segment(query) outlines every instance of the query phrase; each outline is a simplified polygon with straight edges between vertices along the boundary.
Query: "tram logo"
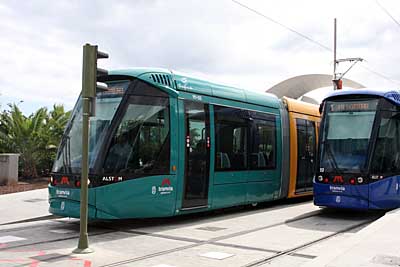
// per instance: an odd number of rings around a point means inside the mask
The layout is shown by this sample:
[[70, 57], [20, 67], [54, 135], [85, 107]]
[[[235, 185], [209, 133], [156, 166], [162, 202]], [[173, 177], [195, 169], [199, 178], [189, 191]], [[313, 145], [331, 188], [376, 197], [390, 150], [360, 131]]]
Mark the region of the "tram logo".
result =
[[68, 184], [69, 186], [69, 181], [68, 177], [64, 176], [62, 177], [61, 178], [61, 184]]
[[174, 190], [172, 186], [171, 187], [171, 182], [169, 178], [166, 178], [162, 180], [161, 186], [158, 187], [158, 192], [163, 195], [166, 194], [170, 194]]
[[342, 176], [334, 176], [333, 183], [343, 183], [344, 181]]
[[161, 184], [162, 187], [166, 185], [171, 186], [171, 184], [170, 179], [167, 178], [163, 179], [163, 180]]
[[330, 186], [329, 188], [331, 192], [338, 192], [340, 193], [345, 191], [347, 189], [343, 186]]
[[178, 88], [181, 89], [187, 90], [191, 90], [193, 89], [192, 87], [188, 85], [188, 81], [187, 78], [183, 78], [179, 81], [181, 82], [177, 84]]
[[56, 193], [57, 197], [69, 197], [70, 195], [70, 191], [66, 190], [58, 190], [57, 188]]

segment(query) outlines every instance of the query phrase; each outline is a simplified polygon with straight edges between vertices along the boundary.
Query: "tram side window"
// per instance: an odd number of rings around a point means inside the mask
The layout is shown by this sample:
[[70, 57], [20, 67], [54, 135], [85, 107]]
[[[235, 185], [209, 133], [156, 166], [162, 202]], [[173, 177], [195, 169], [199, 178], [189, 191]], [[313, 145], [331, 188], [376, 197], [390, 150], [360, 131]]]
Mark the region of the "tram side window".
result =
[[169, 168], [170, 148], [169, 125], [169, 109], [168, 98], [158, 97], [136, 96], [132, 96], [124, 115], [112, 139], [104, 165], [104, 173], [128, 174], [134, 177], [138, 177], [153, 174], [169, 174]]
[[268, 117], [262, 120], [258, 119], [253, 119], [253, 129], [252, 148], [250, 156], [250, 169], [276, 169], [276, 132], [275, 115], [268, 115]]
[[214, 106], [215, 120], [215, 135], [216, 145], [215, 164], [215, 168], [217, 171], [230, 170], [245, 170], [247, 166], [248, 127], [247, 121], [243, 117], [243, 111], [239, 109], [224, 107]]
[[390, 112], [386, 111], [382, 113], [381, 121], [379, 128], [378, 137], [376, 143], [375, 150], [372, 162], [371, 171], [374, 174], [381, 174], [385, 175], [395, 174], [399, 174], [400, 170], [400, 113], [394, 112]]

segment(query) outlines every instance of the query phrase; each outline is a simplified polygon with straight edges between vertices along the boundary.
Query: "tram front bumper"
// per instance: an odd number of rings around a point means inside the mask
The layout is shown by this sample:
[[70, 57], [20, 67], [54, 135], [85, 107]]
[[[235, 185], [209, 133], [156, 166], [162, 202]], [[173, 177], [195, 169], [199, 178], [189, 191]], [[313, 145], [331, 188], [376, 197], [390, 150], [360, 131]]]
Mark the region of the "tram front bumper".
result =
[[[68, 199], [58, 198], [52, 198], [50, 199], [49, 200], [49, 211], [50, 213], [58, 216], [76, 218], [80, 218], [80, 202], [78, 201]], [[96, 208], [90, 205], [88, 207], [88, 218], [91, 219], [95, 219], [96, 217]]]
[[318, 195], [314, 196], [314, 204], [318, 206], [322, 206], [336, 208], [361, 209], [369, 209], [369, 202], [366, 200], [358, 198], [353, 196], [339, 195], [334, 195], [330, 194], [332, 195]]
[[368, 185], [361, 185], [357, 186], [351, 185], [343, 185], [335, 186], [337, 185], [326, 184], [314, 183], [314, 204], [317, 206], [322, 206], [336, 208], [340, 208], [357, 209], [364, 210], [369, 209], [368, 190], [369, 190]]
[[[72, 188], [62, 188], [54, 186], [48, 185], [49, 199], [49, 211], [50, 213], [58, 216], [76, 218], [80, 218], [80, 189]], [[89, 189], [88, 206], [88, 219], [95, 219], [97, 214], [95, 204], [94, 198], [94, 194], [93, 190]]]

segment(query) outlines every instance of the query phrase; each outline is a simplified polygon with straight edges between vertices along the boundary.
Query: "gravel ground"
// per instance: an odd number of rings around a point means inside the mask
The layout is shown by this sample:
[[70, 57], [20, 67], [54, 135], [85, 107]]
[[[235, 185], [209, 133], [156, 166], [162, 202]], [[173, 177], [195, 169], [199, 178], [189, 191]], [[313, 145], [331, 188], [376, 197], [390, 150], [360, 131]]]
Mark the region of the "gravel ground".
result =
[[48, 184], [48, 179], [50, 178], [37, 178], [39, 179], [29, 180], [22, 180], [17, 183], [19, 184], [9, 185], [4, 185], [0, 186], [0, 195], [19, 192], [32, 190], [46, 188]]

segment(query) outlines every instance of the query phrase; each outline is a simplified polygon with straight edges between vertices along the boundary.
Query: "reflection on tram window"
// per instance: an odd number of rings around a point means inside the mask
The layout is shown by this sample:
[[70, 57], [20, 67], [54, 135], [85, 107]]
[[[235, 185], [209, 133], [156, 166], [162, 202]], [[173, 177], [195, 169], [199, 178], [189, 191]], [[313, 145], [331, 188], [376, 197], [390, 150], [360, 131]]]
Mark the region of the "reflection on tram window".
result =
[[215, 106], [216, 151], [215, 160], [215, 166], [216, 170], [243, 170], [247, 168], [247, 146], [248, 126], [246, 120], [242, 116], [242, 110], [231, 108]]
[[124, 173], [138, 176], [152, 174], [167, 174], [169, 170], [170, 141], [169, 134], [169, 119], [168, 98], [158, 97], [136, 96], [132, 96], [129, 102], [129, 105], [114, 135], [105, 162], [104, 167], [105, 173]]
[[381, 117], [378, 136], [373, 157], [371, 169], [372, 173], [378, 173], [386, 175], [394, 174], [398, 174], [400, 171], [400, 113], [383, 111]]
[[253, 121], [255, 127], [253, 128], [254, 130], [252, 141], [252, 149], [250, 157], [250, 169], [274, 169], [276, 166], [276, 136], [275, 117], [271, 115], [269, 120], [257, 120], [259, 119]]
[[183, 204], [184, 207], [197, 206], [201, 206], [207, 204], [209, 173], [209, 147], [209, 143], [208, 105], [198, 102], [185, 101], [185, 122], [186, 144], [185, 189]]
[[[112, 93], [126, 90], [131, 82], [125, 81], [110, 83], [107, 92], [97, 92], [96, 97], [96, 115], [90, 119], [89, 144], [89, 167], [93, 169], [93, 166], [104, 138], [110, 126], [112, 118], [113, 118], [122, 100], [122, 97], [120, 93]], [[82, 139], [81, 135], [82, 131], [82, 117], [83, 107], [81, 102], [82, 98], [80, 97], [74, 109], [69, 123], [62, 140], [52, 172], [74, 173], [78, 173], [81, 171], [82, 149]]]
[[266, 169], [276, 169], [276, 119], [275, 115], [232, 108], [215, 106], [215, 114], [216, 144], [215, 167], [217, 171], [238, 170], [244, 170], [249, 169], [253, 170]]
[[315, 123], [316, 122], [304, 119], [296, 118], [297, 142], [297, 170], [296, 191], [304, 191], [308, 188], [312, 187], [312, 179], [315, 167], [315, 163], [316, 139]]
[[[366, 163], [368, 147], [370, 141], [376, 110], [371, 110], [367, 109], [358, 111], [348, 111], [343, 108], [330, 108], [335, 111], [328, 110], [324, 119], [324, 135], [320, 146], [321, 156], [321, 167], [327, 172], [331, 172], [337, 169], [345, 171], [358, 173], [365, 169]], [[377, 100], [363, 100], [361, 101], [347, 101], [346, 106], [354, 103], [353, 107], [364, 107], [360, 104], [367, 103], [369, 107], [376, 107]], [[328, 101], [326, 105], [334, 105]]]

